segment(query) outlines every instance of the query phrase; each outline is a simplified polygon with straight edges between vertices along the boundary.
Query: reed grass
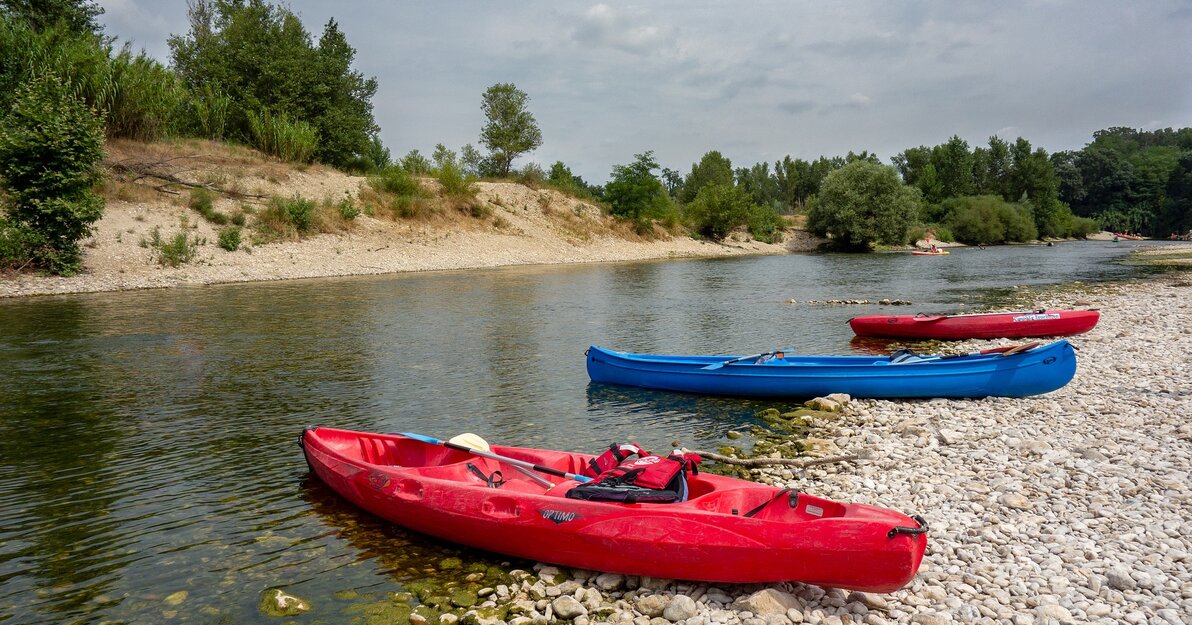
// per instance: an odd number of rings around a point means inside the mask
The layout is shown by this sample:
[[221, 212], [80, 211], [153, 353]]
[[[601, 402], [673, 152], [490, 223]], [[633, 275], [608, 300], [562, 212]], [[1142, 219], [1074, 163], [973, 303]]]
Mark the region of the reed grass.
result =
[[248, 111], [247, 115], [252, 143], [259, 150], [287, 162], [309, 163], [318, 147], [317, 131], [312, 125], [300, 120], [291, 120], [284, 114], [273, 115], [267, 111], [258, 112]]

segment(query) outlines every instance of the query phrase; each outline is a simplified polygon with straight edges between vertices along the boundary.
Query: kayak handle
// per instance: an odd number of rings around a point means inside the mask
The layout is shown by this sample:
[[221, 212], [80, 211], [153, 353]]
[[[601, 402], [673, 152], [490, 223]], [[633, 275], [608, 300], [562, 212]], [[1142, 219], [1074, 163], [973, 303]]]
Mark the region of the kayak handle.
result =
[[929, 528], [927, 523], [923, 517], [919, 515], [912, 515], [911, 518], [920, 526], [915, 528], [907, 527], [897, 526], [889, 530], [887, 537], [892, 540], [898, 534], [916, 535], [927, 533]]

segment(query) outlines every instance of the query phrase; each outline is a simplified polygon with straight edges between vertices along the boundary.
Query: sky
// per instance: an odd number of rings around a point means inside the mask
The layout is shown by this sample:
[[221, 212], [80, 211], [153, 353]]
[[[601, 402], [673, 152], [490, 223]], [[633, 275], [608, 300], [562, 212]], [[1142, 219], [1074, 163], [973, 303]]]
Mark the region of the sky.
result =
[[[372, 104], [382, 140], [396, 158], [415, 148], [428, 156], [439, 142], [453, 149], [478, 142], [482, 126], [481, 95], [491, 84], [511, 82], [529, 95], [528, 108], [542, 129], [543, 145], [514, 162], [516, 168], [532, 160], [547, 168], [559, 159], [590, 183], [606, 182], [613, 168], [650, 149], [663, 166], [685, 173], [709, 150], [718, 150], [738, 168], [790, 157], [809, 159], [869, 150], [885, 161], [908, 147], [940, 144], [956, 134], [975, 147], [995, 135], [1011, 140], [1021, 136], [1050, 152], [1083, 148], [1095, 131], [1116, 126], [1151, 129], [1192, 126], [1192, 0], [1091, 0], [753, 1], [657, 0], [637, 2], [390, 0], [292, 0], [286, 3], [316, 39], [328, 19], [334, 18], [357, 53], [354, 68], [380, 83]], [[169, 63], [168, 36], [188, 31], [186, 0], [99, 0], [106, 33]]]

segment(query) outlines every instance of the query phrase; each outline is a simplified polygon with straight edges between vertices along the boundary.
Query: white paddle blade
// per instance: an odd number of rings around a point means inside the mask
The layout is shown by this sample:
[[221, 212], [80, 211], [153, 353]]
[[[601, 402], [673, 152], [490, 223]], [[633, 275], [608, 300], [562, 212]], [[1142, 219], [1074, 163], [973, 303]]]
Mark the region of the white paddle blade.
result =
[[458, 445], [467, 447], [478, 450], [487, 452], [491, 451], [490, 445], [481, 437], [473, 433], [465, 432], [451, 438], [448, 442]]

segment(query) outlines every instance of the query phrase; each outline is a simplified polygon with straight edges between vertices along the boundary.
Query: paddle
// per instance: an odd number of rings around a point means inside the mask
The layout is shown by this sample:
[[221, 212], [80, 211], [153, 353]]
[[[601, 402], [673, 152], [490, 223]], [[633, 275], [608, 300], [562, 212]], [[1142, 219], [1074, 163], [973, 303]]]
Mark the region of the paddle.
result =
[[962, 318], [984, 316], [1034, 314], [1039, 314], [1045, 312], [1045, 309], [1038, 309], [1029, 311], [1000, 312], [982, 313], [974, 313], [950, 315], [930, 315], [923, 313], [918, 313], [911, 319], [916, 322], [928, 322], [951, 318]]
[[[473, 433], [467, 432], [451, 438], [448, 442], [469, 447], [469, 448], [491, 453], [491, 447], [483, 438]], [[551, 489], [555, 484], [544, 478], [534, 473], [529, 469], [515, 465], [511, 465], [518, 471], [540, 485]]]
[[792, 350], [776, 350], [774, 351], [740, 357], [702, 367], [701, 370], [716, 370], [730, 364], [737, 362], [748, 360], [761, 358], [762, 357], [779, 353], [784, 353]]
[[897, 361], [893, 361], [890, 363], [894, 365], [905, 364], [913, 364], [927, 362], [985, 355], [998, 354], [1001, 356], [1008, 356], [1032, 349], [1040, 345], [1037, 341], [1033, 343], [1007, 346], [991, 348], [975, 352], [937, 356], [926, 356], [915, 360]]
[[512, 466], [530, 469], [583, 483], [592, 481], [593, 478], [566, 472], [525, 461], [485, 451], [423, 435], [399, 431], [399, 435], [426, 443], [443, 446], [472, 454], [506, 463]]

